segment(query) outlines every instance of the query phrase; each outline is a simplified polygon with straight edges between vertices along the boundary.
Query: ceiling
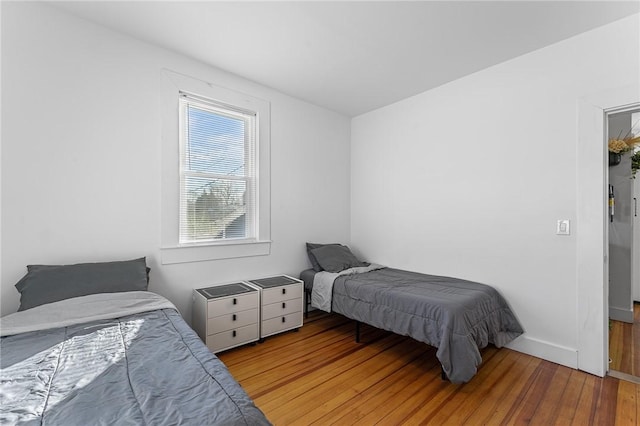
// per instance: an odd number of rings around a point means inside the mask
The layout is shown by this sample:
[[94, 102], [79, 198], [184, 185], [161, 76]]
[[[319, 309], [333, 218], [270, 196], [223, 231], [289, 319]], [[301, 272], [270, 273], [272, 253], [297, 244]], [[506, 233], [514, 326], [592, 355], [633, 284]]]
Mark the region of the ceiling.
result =
[[640, 11], [640, 1], [411, 1], [407, 2], [357, 1], [314, 2], [310, 1], [262, 2], [180, 1], [48, 2], [71, 13], [148, 42], [172, 50], [300, 99], [352, 117], [422, 92], [482, 69], [625, 17]]

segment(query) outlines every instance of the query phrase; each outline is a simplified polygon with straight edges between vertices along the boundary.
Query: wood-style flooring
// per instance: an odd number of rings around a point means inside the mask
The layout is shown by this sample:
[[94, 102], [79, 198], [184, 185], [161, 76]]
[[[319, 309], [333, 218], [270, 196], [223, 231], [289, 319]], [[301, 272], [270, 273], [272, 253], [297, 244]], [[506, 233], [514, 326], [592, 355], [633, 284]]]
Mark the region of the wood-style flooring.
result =
[[289, 332], [268, 338], [264, 343], [237, 348], [218, 354], [234, 376], [274, 425], [414, 425], [422, 424], [445, 425], [635, 425], [640, 423], [638, 408], [640, 385], [609, 377], [601, 378], [507, 349], [486, 348], [482, 352], [483, 362], [476, 376], [468, 384], [456, 385], [441, 380], [435, 349], [406, 337], [363, 326], [361, 343], [354, 342], [354, 323], [341, 316], [313, 311], [299, 332]]
[[610, 369], [618, 371], [633, 376], [640, 377], [640, 303], [634, 303], [634, 322], [633, 324], [612, 320], [609, 335], [609, 356], [611, 360]]

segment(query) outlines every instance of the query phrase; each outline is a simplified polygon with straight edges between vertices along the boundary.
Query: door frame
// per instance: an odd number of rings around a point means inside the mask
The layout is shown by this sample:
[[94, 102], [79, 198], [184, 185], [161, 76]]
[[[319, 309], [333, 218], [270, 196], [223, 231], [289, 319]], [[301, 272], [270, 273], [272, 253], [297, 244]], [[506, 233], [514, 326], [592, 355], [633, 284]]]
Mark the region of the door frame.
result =
[[606, 114], [610, 111], [640, 103], [640, 89], [637, 84], [603, 91], [579, 99], [577, 103], [578, 117], [578, 134], [576, 154], [577, 167], [576, 246], [577, 314], [577, 353], [578, 369], [603, 377], [608, 371], [608, 234], [607, 212], [608, 158], [605, 140]]

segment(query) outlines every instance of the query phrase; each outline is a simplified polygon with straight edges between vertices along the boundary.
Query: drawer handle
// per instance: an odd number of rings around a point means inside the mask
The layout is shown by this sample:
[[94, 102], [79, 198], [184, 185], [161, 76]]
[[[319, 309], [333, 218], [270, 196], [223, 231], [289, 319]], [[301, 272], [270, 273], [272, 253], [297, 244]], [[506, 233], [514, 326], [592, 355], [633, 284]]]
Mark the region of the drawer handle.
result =
[[232, 337], [233, 337], [235, 338], [237, 334], [236, 330], [233, 330], [232, 333]]
[[282, 317], [282, 323], [285, 323], [286, 321], [286, 317]]
[[282, 308], [285, 309], [286, 308], [286, 304], [284, 301], [282, 304]]
[[286, 294], [286, 288], [284, 288], [283, 287], [282, 292], [283, 295]]
[[232, 321], [236, 321], [237, 319], [237, 318], [236, 314], [233, 314], [232, 317]]
[[235, 298], [233, 298], [233, 305], [236, 305], [237, 303], [237, 299]]

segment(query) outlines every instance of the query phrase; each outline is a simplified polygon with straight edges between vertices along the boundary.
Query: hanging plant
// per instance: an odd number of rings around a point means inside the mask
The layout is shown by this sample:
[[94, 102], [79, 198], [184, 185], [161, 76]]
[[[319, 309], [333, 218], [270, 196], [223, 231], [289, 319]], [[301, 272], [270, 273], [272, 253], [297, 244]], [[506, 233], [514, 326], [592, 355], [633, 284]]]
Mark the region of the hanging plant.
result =
[[614, 166], [620, 163], [623, 155], [630, 152], [634, 154], [631, 155], [631, 178], [635, 179], [635, 175], [640, 167], [640, 151], [635, 151], [636, 147], [640, 147], [640, 136], [636, 136], [630, 132], [623, 138], [619, 137], [617, 139], [613, 138], [609, 140], [608, 144], [609, 158], [609, 166]]
[[634, 136], [632, 133], [624, 138], [610, 139], [608, 143], [608, 152], [616, 154], [624, 154], [633, 150], [636, 145], [640, 145], [640, 136]]

